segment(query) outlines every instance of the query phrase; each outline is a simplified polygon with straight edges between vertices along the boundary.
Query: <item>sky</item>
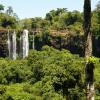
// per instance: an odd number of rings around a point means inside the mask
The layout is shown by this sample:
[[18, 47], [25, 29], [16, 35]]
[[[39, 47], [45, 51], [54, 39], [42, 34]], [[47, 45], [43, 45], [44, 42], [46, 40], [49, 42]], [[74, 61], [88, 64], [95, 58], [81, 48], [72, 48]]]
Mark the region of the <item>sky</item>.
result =
[[[5, 7], [5, 8], [9, 6], [12, 6], [14, 10], [14, 11], [18, 16], [20, 19], [26, 18], [41, 17], [45, 17], [46, 13], [47, 13], [51, 10], [58, 8], [66, 8], [70, 11], [76, 10], [81, 11], [83, 11], [83, 8], [84, 0], [0, 0], [0, 3], [4, 5]], [[95, 9], [95, 8], [97, 4], [100, 0], [91, 0], [92, 2], [92, 10]]]

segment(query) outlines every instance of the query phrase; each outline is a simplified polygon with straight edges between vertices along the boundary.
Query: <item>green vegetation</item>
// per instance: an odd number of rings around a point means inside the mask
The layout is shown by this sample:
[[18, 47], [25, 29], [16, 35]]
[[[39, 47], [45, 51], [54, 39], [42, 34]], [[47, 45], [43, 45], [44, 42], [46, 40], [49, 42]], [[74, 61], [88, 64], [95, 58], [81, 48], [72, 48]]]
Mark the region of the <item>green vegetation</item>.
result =
[[[100, 56], [100, 5], [100, 1], [92, 12], [92, 15], [91, 30], [93, 34], [93, 55], [97, 57], [90, 57], [86, 59], [83, 58], [84, 54], [84, 43], [83, 20], [83, 13], [78, 11], [74, 11], [70, 12], [65, 8], [59, 8], [55, 10], [52, 10], [46, 14], [45, 18], [40, 17], [24, 19], [20, 20], [16, 14], [11, 6], [8, 7], [6, 11], [5, 11], [4, 7], [1, 3], [0, 6], [0, 57], [4, 57], [0, 59], [0, 100], [84, 100], [86, 99], [85, 80], [85, 73], [84, 68], [86, 60], [88, 59], [89, 64], [93, 63], [95, 67], [94, 68], [94, 74], [95, 96], [95, 100], [100, 100], [100, 65], [100, 58], [95, 58]], [[35, 42], [35, 50], [31, 50], [32, 48], [33, 35], [32, 31], [30, 31], [29, 36], [30, 48], [30, 52], [28, 57], [24, 59], [16, 58], [18, 59], [13, 61], [8, 58], [7, 57], [8, 53], [7, 46], [6, 40], [7, 42], [7, 32], [8, 28], [11, 32], [14, 29], [16, 29], [17, 37], [17, 51], [19, 54], [19, 43], [21, 30], [25, 29], [34, 30], [34, 34], [35, 34], [34, 38]], [[67, 49], [69, 50], [64, 50]]]
[[84, 70], [83, 72], [84, 66], [84, 59], [79, 57], [78, 55], [72, 55], [69, 51], [65, 50], [60, 51], [52, 48], [53, 47], [44, 46], [42, 49], [42, 51], [30, 51], [29, 57], [24, 60], [20, 60], [12, 61], [8, 59], [5, 59], [1, 58], [0, 61], [0, 85], [1, 83], [0, 92], [1, 96], [0, 96], [2, 99], [5, 98], [8, 100], [8, 98], [11, 98], [15, 100], [23, 100], [21, 99], [30, 100], [38, 100], [36, 99], [42, 100], [40, 99], [47, 100], [55, 100], [55, 99], [59, 100], [63, 100], [66, 98], [74, 98], [78, 99], [81, 98], [82, 95], [84, 95], [84, 84], [83, 80], [84, 76]]
[[[85, 96], [84, 71], [85, 60], [77, 55], [74, 55], [69, 52], [70, 51], [64, 50], [60, 51], [53, 48], [52, 47], [44, 46], [41, 51], [30, 51], [29, 57], [23, 60], [17, 60], [13, 61], [8, 59], [8, 58], [5, 59], [1, 58], [0, 61], [0, 94], [1, 100], [23, 100], [21, 99], [28, 100], [64, 100], [67, 98], [71, 100], [84, 100]], [[100, 91], [100, 85], [99, 87], [100, 79], [99, 81], [100, 76], [99, 74], [100, 70], [99, 65], [100, 67], [99, 59], [97, 59], [95, 63], [95, 76], [96, 98], [99, 99], [100, 99], [99, 95]]]

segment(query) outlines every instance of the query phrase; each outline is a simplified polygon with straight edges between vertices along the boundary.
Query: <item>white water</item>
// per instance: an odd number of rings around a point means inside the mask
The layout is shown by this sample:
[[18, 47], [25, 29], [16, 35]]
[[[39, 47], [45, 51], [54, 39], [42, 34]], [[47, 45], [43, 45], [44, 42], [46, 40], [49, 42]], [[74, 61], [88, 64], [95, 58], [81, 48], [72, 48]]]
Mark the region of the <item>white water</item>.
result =
[[35, 49], [34, 42], [34, 31], [33, 34], [33, 51]]
[[10, 34], [8, 29], [8, 42], [7, 40], [8, 48], [8, 53], [10, 59], [10, 37], [9, 33]]
[[28, 56], [29, 48], [28, 33], [28, 30], [24, 29], [26, 30], [23, 30], [23, 32], [20, 37], [20, 46], [21, 52], [20, 50], [21, 53], [20, 54], [21, 58], [24, 58]]
[[8, 30], [8, 46], [9, 58], [14, 59], [12, 60], [16, 60], [16, 34], [14, 30], [13, 34], [11, 31], [11, 34]]

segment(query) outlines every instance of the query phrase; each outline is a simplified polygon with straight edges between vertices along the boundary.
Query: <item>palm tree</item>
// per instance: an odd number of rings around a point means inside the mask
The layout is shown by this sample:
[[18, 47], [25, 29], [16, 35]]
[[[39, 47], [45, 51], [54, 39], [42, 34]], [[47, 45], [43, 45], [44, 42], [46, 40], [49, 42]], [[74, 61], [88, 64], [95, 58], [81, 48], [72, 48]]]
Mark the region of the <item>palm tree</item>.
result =
[[0, 12], [4, 10], [4, 7], [1, 3], [0, 6]]
[[[84, 28], [85, 42], [85, 57], [88, 58], [92, 56], [92, 40], [91, 25], [91, 0], [84, 0]], [[87, 59], [86, 62], [85, 68], [86, 82], [86, 100], [94, 100], [94, 86], [93, 82], [94, 80], [94, 76], [93, 72], [94, 64]]]
[[13, 16], [13, 9], [10, 5], [6, 11], [7, 14], [11, 16], [12, 14]]

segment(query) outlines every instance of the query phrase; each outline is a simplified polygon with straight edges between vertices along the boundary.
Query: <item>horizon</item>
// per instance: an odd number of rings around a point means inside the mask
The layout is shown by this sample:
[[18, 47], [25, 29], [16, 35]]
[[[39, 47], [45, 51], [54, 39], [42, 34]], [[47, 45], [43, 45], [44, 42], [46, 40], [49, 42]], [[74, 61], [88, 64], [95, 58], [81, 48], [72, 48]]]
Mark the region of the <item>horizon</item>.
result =
[[[84, 1], [78, 0], [76, 2], [72, 2], [72, 0], [68, 1], [69, 0], [61, 0], [63, 1], [59, 0], [56, 1], [52, 0], [47, 0], [49, 1], [45, 0], [40, 0], [34, 1], [32, 0], [28, 1], [20, 0], [22, 1], [18, 0], [8, 0], [10, 1], [6, 0], [0, 0], [0, 3], [4, 5], [6, 10], [8, 6], [12, 6], [12, 7], [14, 11], [18, 16], [20, 19], [30, 18], [39, 17], [40, 17], [44, 18], [46, 14], [47, 13], [52, 10], [56, 10], [58, 8], [66, 8], [69, 10], [67, 11], [72, 11], [76, 10], [82, 12], [83, 10]], [[92, 10], [94, 10], [97, 4], [100, 0], [92, 0], [91, 4], [92, 8]]]

